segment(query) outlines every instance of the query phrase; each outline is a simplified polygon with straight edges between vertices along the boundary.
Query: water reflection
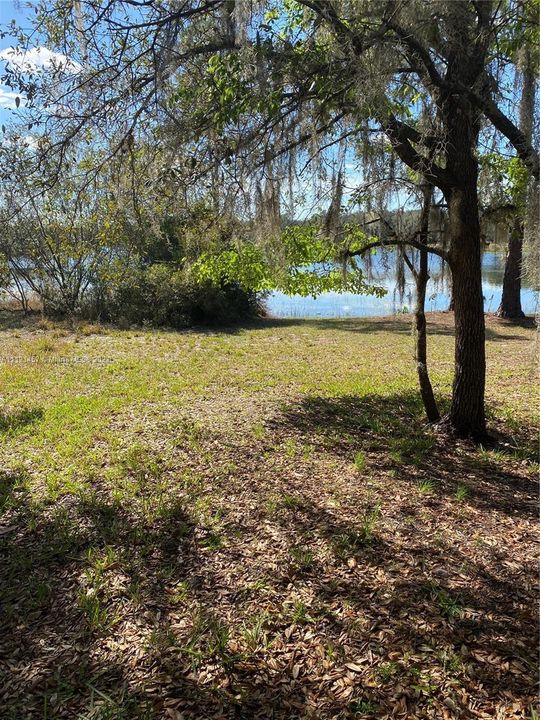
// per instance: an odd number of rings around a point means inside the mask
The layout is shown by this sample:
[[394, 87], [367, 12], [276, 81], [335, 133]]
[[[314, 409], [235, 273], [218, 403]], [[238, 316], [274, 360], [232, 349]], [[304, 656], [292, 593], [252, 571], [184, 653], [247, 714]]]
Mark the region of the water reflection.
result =
[[[285, 295], [279, 292], [271, 293], [266, 302], [267, 312], [276, 317], [355, 317], [382, 316], [411, 311], [414, 303], [414, 283], [409, 271], [405, 271], [405, 291], [401, 299], [396, 283], [396, 252], [379, 252], [369, 257], [367, 270], [373, 283], [387, 288], [387, 293], [383, 298], [345, 293], [327, 292], [316, 298]], [[486, 312], [495, 312], [500, 304], [505, 257], [503, 252], [485, 251], [483, 255], [482, 270], [483, 280], [484, 307]], [[430, 261], [430, 280], [428, 284], [426, 298], [426, 311], [447, 310], [450, 302], [450, 275], [448, 269], [440, 258], [432, 257]], [[522, 306], [525, 314], [533, 314], [537, 308], [538, 296], [526, 281], [522, 282]]]

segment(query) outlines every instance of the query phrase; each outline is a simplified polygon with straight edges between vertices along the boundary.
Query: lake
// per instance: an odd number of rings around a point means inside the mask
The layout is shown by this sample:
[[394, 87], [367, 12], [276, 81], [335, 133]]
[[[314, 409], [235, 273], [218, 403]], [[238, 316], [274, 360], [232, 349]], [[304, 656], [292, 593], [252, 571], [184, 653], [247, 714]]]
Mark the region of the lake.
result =
[[[369, 295], [359, 295], [347, 293], [327, 292], [315, 298], [288, 295], [277, 291], [268, 296], [265, 303], [270, 316], [284, 318], [311, 318], [315, 317], [328, 318], [384, 316], [413, 311], [414, 305], [414, 282], [409, 272], [405, 272], [406, 281], [404, 297], [400, 298], [397, 290], [395, 277], [396, 253], [380, 251], [371, 256], [371, 283], [387, 288], [387, 294], [381, 298]], [[505, 258], [504, 252], [485, 251], [482, 262], [484, 305], [486, 313], [495, 312], [500, 304]], [[436, 311], [447, 310], [450, 302], [449, 281], [449, 271], [447, 267], [442, 270], [442, 260], [433, 256], [430, 260], [430, 279], [428, 283], [426, 297], [426, 311]], [[534, 314], [538, 307], [538, 294], [524, 281], [522, 285], [522, 306], [525, 314]]]

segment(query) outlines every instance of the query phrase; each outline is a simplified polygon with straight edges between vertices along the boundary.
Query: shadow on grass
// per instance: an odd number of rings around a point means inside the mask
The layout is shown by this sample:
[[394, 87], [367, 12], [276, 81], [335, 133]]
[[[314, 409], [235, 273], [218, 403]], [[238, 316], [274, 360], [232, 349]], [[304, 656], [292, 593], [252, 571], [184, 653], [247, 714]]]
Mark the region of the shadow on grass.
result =
[[[287, 408], [275, 420], [273, 425], [276, 430], [287, 433], [298, 432], [340, 457], [352, 461], [357, 451], [377, 452], [377, 468], [382, 471], [399, 471], [399, 477], [416, 485], [423, 480], [435, 483], [440, 493], [454, 496], [458, 485], [463, 483], [469, 502], [476, 502], [479, 507], [488, 508], [510, 515], [524, 515], [535, 517], [537, 513], [537, 486], [533, 480], [508, 469], [502, 457], [485, 452], [470, 442], [457, 443], [462, 451], [456, 453], [456, 441], [428, 425], [424, 417], [422, 404], [416, 392], [411, 391], [385, 396], [377, 395], [326, 397], [310, 396]], [[508, 460], [536, 459], [533, 429], [524, 428], [521, 433], [509, 436], [499, 433], [497, 447], [503, 447]], [[440, 403], [443, 414], [446, 408], [444, 401]]]
[[[328, 548], [333, 558], [324, 564], [316, 559], [306, 567], [282, 570], [275, 580], [284, 587], [307, 585], [312, 600], [304, 621], [307, 627], [323, 624], [326, 641], [343, 663], [347, 658], [341, 647], [344, 638], [365, 638], [366, 629], [373, 635], [369, 648], [374, 658], [372, 676], [381, 689], [372, 696], [383, 698], [398, 683], [405, 688], [418, 688], [431, 661], [437, 659], [455, 678], [454, 682], [462, 684], [464, 668], [473, 658], [466, 656], [471, 651], [522, 662], [534, 673], [533, 645], [527, 641], [533, 631], [535, 620], [530, 603], [530, 567], [511, 577], [487, 569], [484, 561], [475, 559], [450, 537], [438, 537], [410, 528], [410, 537], [405, 540], [402, 533], [392, 539], [384, 513], [373, 515], [373, 506], [361, 509], [355, 518], [338, 509], [330, 509], [306, 495], [299, 495], [289, 510], [278, 513], [275, 518], [292, 543], [301, 541], [304, 548]], [[522, 697], [530, 679], [498, 673], [493, 667], [480, 663], [474, 669], [474, 682], [481, 681], [490, 695], [501, 691], [508, 697]], [[388, 662], [388, 646], [396, 648], [395, 657], [411, 657], [404, 663]], [[384, 703], [374, 711], [373, 717], [383, 716]], [[433, 698], [436, 691], [427, 681], [426, 689]], [[418, 660], [423, 651], [430, 660]], [[466, 711], [458, 712], [460, 717], [468, 716]]]
[[[103, 720], [157, 720], [166, 717], [237, 719], [358, 718], [357, 707], [372, 708], [359, 717], [387, 717], [397, 709], [394, 688], [398, 682], [407, 689], [410, 714], [426, 715], [433, 697], [441, 702], [450, 685], [415, 694], [419, 673], [444, 673], [450, 660], [435, 655], [446, 647], [460, 681], [473, 696], [480, 680], [486, 703], [502, 694], [518, 701], [530, 692], [530, 676], [500, 671], [469, 654], [458, 666], [462, 645], [488, 658], [493, 652], [512, 662], [521, 652], [531, 656], [535, 625], [527, 568], [493, 570], [485, 555], [466, 552], [452, 536], [440, 537], [422, 531], [422, 506], [407, 538], [402, 525], [394, 536], [377, 504], [351, 492], [343, 497], [343, 508], [327, 508], [308, 469], [291, 460], [303, 493], [291, 502], [291, 476], [277, 467], [270, 480], [287, 500], [272, 516], [261, 511], [269, 497], [260, 447], [239, 445], [231, 450], [239, 467], [245, 458], [246, 476], [239, 478], [246, 510], [222, 546], [213, 530], [195, 519], [194, 505], [210, 493], [202, 484], [193, 497], [152, 486], [152, 475], [135, 468], [141, 481], [133, 497], [118, 497], [102, 477], [89, 479], [86, 490], [38, 505], [21, 488], [24, 478], [4, 477], [2, 493], [13, 504], [8, 523], [11, 530], [0, 538], [0, 584], [3, 632], [0, 637], [0, 703], [6, 720], [82, 717]], [[420, 477], [437, 481], [433, 496], [454, 494], [459, 478], [466, 477], [469, 491], [463, 511], [486, 509], [489, 522], [498, 522], [493, 510], [509, 515], [530, 515], [528, 483], [485, 461], [473, 445], [448, 448], [445, 439], [424, 426], [419, 399], [414, 392], [388, 396], [309, 398], [282, 411], [270, 428], [278, 439], [304, 435], [327, 452], [329, 461], [351, 460], [360, 448], [378, 460], [374, 472], [392, 470], [412, 495]], [[294, 617], [282, 617], [274, 607], [269, 646], [241, 652], [231, 645], [270, 604], [268, 596], [242, 595], [245, 566], [264, 579], [281, 604], [291, 591], [311, 600], [305, 613], [299, 604]], [[377, 687], [355, 683], [351, 696], [336, 694], [336, 678], [345, 677], [343, 666], [368, 648]], [[309, 648], [308, 631], [318, 640], [320, 653], [336, 647], [337, 659], [326, 681], [314, 662], [298, 671], [296, 663]], [[262, 565], [259, 544], [266, 531], [271, 541], [272, 563]], [[388, 654], [396, 651], [413, 660], [388, 661]], [[233, 487], [223, 500], [233, 504], [240, 501]], [[212, 467], [207, 483], [218, 484]], [[212, 434], [200, 444], [217, 442]]]
[[[450, 537], [424, 542], [421, 537], [407, 545], [405, 553], [400, 539], [395, 542], [381, 537], [380, 531], [385, 522], [384, 514], [373, 513], [373, 507], [364, 509], [355, 522], [344, 521], [339, 514], [303, 496], [292, 513], [278, 514], [278, 519], [292, 536], [304, 536], [307, 543], [319, 538], [326, 542], [334, 555], [336, 564], [361, 565], [370, 571], [359, 580], [357, 576], [336, 572], [335, 581], [315, 563], [308, 573], [310, 579], [326, 577], [326, 582], [315, 584], [321, 606], [332, 605], [337, 597], [346, 598], [377, 624], [391, 617], [400, 647], [409, 644], [413, 647], [433, 644], [433, 626], [439, 625], [438, 640], [445, 638], [453, 647], [468, 643], [481, 637], [494, 653], [520, 657], [511, 646], [513, 636], [527, 637], [534, 625], [533, 613], [522, 611], [530, 599], [530, 580], [526, 571], [510, 581], [489, 571], [483, 562], [473, 561]], [[452, 583], [452, 575], [457, 569], [466, 567], [474, 581], [472, 585], [462, 583], [458, 590]], [[383, 587], [383, 598], [377, 575], [380, 571], [397, 574], [390, 588]], [[345, 625], [332, 614], [336, 637], [340, 637]], [[493, 683], [493, 671], [487, 667], [481, 678]], [[290, 574], [285, 574], [282, 582], [291, 582]], [[378, 605], [376, 598], [382, 600], [382, 616]]]
[[[3, 720], [86, 717], [98, 720], [154, 720], [168, 716], [166, 708], [178, 708], [184, 718], [286, 718], [303, 717], [304, 691], [288, 670], [269, 687], [260, 686], [247, 659], [227, 648], [228, 630], [225, 609], [235, 603], [234, 592], [226, 593], [206, 563], [213, 534], [195, 525], [182, 502], [169, 499], [157, 518], [146, 520], [135, 516], [128, 504], [92, 494], [62, 497], [53, 505], [34, 505], [21, 490], [16, 511], [11, 514], [9, 533], [0, 537], [0, 603], [2, 610], [2, 634], [0, 638], [0, 699]], [[125, 623], [136, 623], [139, 644], [114, 649], [117, 632], [126, 632]], [[182, 638], [172, 638], [171, 623], [180, 616], [186, 620]], [[198, 669], [210, 664], [214, 682], [198, 678]], [[16, 481], [6, 479], [2, 489], [8, 495], [14, 491]], [[138, 678], [134, 680], [134, 665], [138, 665]]]
[[[410, 335], [413, 319], [413, 315], [406, 316], [384, 316], [373, 318], [276, 318], [271, 316], [245, 320], [221, 326], [217, 324], [197, 325], [183, 329], [178, 329], [163, 327], [150, 329], [149, 333], [155, 331], [175, 333], [198, 333], [212, 335], [236, 335], [248, 330], [258, 330], [292, 328], [307, 328], [324, 331], [334, 330], [363, 334], [394, 333], [402, 335]], [[488, 323], [486, 330], [486, 340], [510, 340], [527, 341], [526, 337], [509, 332], [513, 327], [536, 328], [535, 317], [529, 316], [522, 319], [512, 320], [497, 319], [495, 324]], [[32, 312], [27, 316], [21, 311], [0, 310], [0, 332], [19, 329], [38, 329], [42, 316], [40, 312]], [[435, 313], [431, 321], [429, 311], [426, 315], [428, 323], [428, 335], [454, 336], [453, 320], [453, 313]], [[136, 330], [142, 333], [149, 330], [141, 326], [133, 326], [129, 331]], [[70, 327], [66, 321], [57, 321], [60, 326], [66, 328]], [[439, 321], [442, 315], [445, 321]]]
[[21, 310], [16, 310], [0, 309], [0, 331], [15, 330], [32, 327], [40, 316], [38, 313], [32, 313], [26, 314]]
[[24, 487], [28, 477], [24, 472], [0, 471], [0, 513], [10, 506], [18, 489]]
[[[384, 662], [390, 648], [417, 658], [423, 647], [430, 662], [437, 648], [476, 648], [514, 658], [516, 650], [512, 639], [531, 637], [534, 623], [528, 614], [515, 611], [529, 596], [517, 581], [510, 584], [476, 564], [450, 541], [427, 545], [413, 542], [404, 553], [401, 543], [379, 534], [384, 517], [374, 516], [366, 532], [365, 513], [352, 523], [305, 495], [294, 508], [278, 514], [273, 521], [292, 542], [306, 545], [321, 539], [335, 560], [298, 564], [296, 560], [267, 579], [277, 588], [307, 588], [312, 599], [308, 612], [276, 622], [276, 638], [293, 631], [289, 642], [302, 648], [303, 634], [312, 627], [337, 654], [337, 667], [350, 660], [342, 646], [344, 636], [364, 647], [368, 637], [378, 689], [358, 687], [354, 696], [336, 697], [328, 683], [328, 695], [321, 695], [311, 674], [295, 674], [290, 648], [281, 647], [283, 662], [276, 648], [241, 655], [228, 646], [229, 631], [227, 609], [241, 604], [235, 583], [225, 584], [200, 544], [200, 531], [181, 502], [172, 501], [160, 517], [151, 522], [135, 521], [128, 506], [91, 496], [80, 499], [65, 497], [52, 513], [21, 503], [17, 519], [19, 525], [7, 545], [0, 540], [3, 623], [0, 654], [8, 663], [0, 663], [0, 696], [5, 720], [83, 717], [120, 720], [155, 720], [175, 709], [187, 720], [206, 718], [287, 720], [317, 717], [350, 719], [358, 717], [355, 707], [372, 708], [366, 717], [382, 715], [392, 710], [392, 688], [397, 680], [405, 687], [417, 685], [418, 660], [400, 665]], [[503, 692], [518, 698], [523, 691], [520, 676], [495, 676], [492, 666], [475, 665], [474, 682], [482, 681], [487, 693]], [[476, 582], [456, 592], [449, 578], [466, 564]], [[130, 641], [130, 624], [137, 628], [139, 639]], [[253, 538], [260, 529], [257, 524], [248, 529]], [[174, 587], [181, 589], [177, 598], [170, 595]], [[115, 616], [115, 608], [123, 609], [122, 617]]]
[[[395, 333], [409, 336], [414, 319], [413, 315], [407, 316], [383, 316], [375, 318], [297, 318], [264, 318], [259, 321], [246, 326], [266, 328], [305, 327], [321, 330], [339, 330], [362, 334]], [[527, 317], [516, 321], [506, 321], [498, 318], [495, 325], [489, 323], [486, 327], [486, 340], [514, 340], [527, 341], [526, 337], [509, 332], [513, 327], [536, 328], [536, 323], [534, 317]], [[434, 313], [436, 320], [427, 312], [426, 316], [428, 325], [427, 331], [429, 335], [454, 336], [454, 326], [453, 313], [444, 313], [444, 321], [440, 323], [441, 313]]]
[[40, 408], [24, 408], [5, 412], [0, 411], [0, 433], [11, 433], [35, 424], [39, 422], [43, 416], [43, 410]]

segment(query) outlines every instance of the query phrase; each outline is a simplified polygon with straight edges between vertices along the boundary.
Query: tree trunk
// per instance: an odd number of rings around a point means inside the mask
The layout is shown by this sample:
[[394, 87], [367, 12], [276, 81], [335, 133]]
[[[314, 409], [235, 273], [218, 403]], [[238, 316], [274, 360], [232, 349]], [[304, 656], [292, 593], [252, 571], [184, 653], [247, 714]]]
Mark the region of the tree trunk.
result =
[[455, 326], [455, 370], [452, 401], [449, 419], [452, 429], [460, 436], [481, 440], [486, 434], [484, 402], [485, 380], [485, 325], [481, 276], [481, 249], [476, 184], [475, 180], [466, 187], [452, 190], [449, 200], [449, 211], [452, 242], [450, 260], [452, 274]]
[[450, 299], [449, 304], [447, 310], [449, 312], [453, 312], [454, 310], [454, 299], [453, 288], [451, 280], [450, 279], [449, 287], [450, 295]]
[[[516, 217], [511, 230], [506, 258], [501, 303], [497, 312], [498, 317], [509, 318], [525, 318], [521, 305], [521, 291], [522, 257], [524, 226], [523, 221]], [[531, 53], [528, 48], [525, 53], [520, 104], [520, 128], [528, 142], [532, 142], [535, 99], [536, 77], [532, 61]], [[524, 215], [527, 202], [527, 188], [525, 184], [522, 189], [518, 212]]]
[[[481, 267], [481, 242], [478, 197], [478, 168], [477, 147], [480, 128], [479, 116], [475, 109], [465, 100], [447, 92], [441, 98], [441, 106], [447, 131], [446, 164], [451, 178], [451, 186], [445, 192], [448, 208], [450, 244], [448, 259], [452, 274], [452, 294], [454, 306], [455, 332], [455, 364], [452, 399], [448, 421], [453, 432], [459, 436], [482, 440], [486, 435], [484, 399], [485, 389], [485, 323], [483, 301]], [[478, 76], [482, 64], [480, 56], [468, 58], [462, 47], [455, 57], [455, 65], [450, 74], [472, 84]]]
[[509, 239], [504, 272], [502, 294], [501, 302], [497, 312], [498, 316], [504, 318], [521, 318], [526, 317], [521, 306], [521, 284], [522, 262], [523, 234], [523, 226], [522, 222], [519, 218], [515, 218]]
[[[441, 418], [438, 410], [429, 376], [427, 364], [427, 341], [425, 307], [426, 286], [429, 278], [428, 269], [428, 250], [420, 249], [419, 265], [418, 270], [413, 272], [416, 285], [415, 320], [415, 357], [421, 395], [428, 420], [432, 423], [436, 422]], [[429, 222], [433, 187], [426, 183], [423, 187], [423, 201], [419, 239], [426, 247], [429, 242]]]
[[426, 250], [420, 249], [420, 265], [416, 277], [415, 334], [416, 343], [415, 348], [415, 356], [421, 394], [427, 417], [432, 424], [440, 419], [440, 414], [438, 410], [428, 372], [427, 363], [427, 342], [425, 308], [425, 299], [427, 282], [429, 278], [428, 271], [428, 254]]

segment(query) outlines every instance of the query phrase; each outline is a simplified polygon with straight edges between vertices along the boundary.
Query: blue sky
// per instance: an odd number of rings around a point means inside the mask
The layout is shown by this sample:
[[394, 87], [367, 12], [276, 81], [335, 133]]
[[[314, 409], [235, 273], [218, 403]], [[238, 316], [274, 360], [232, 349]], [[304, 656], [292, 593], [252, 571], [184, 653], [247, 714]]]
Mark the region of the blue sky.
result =
[[[27, 3], [18, 2], [11, 0], [0, 0], [0, 26], [4, 31], [13, 19], [26, 30], [31, 30], [31, 23], [29, 20], [33, 15], [25, 5]], [[4, 38], [0, 40], [0, 50], [12, 44], [10, 38]]]
[[[0, 0], [0, 30], [6, 32], [9, 28], [12, 20], [27, 33], [31, 33], [34, 16], [33, 9], [28, 7], [26, 0]], [[10, 88], [0, 84], [0, 125], [8, 125], [16, 119], [14, 111], [16, 94]], [[58, 61], [59, 57], [66, 61], [65, 57], [42, 48], [41, 52], [34, 49], [28, 55], [26, 61], [31, 63], [35, 66], [46, 69], [51, 66], [50, 59], [54, 58]], [[361, 174], [355, 166], [356, 164], [350, 160], [346, 163], [347, 179], [347, 187], [344, 194], [344, 201], [350, 198], [351, 188], [358, 187], [362, 182]], [[0, 76], [2, 73], [7, 49], [13, 46], [16, 42], [14, 38], [9, 35], [0, 39]], [[392, 204], [403, 205], [406, 201], [404, 194], [399, 192]], [[21, 106], [24, 106], [24, 98], [21, 98]]]
[[20, 10], [16, 7], [20, 4], [12, 1], [14, 0], [0, 0], [0, 22], [4, 24], [14, 18], [18, 20], [25, 17], [25, 9]]
[[[28, 8], [28, 3], [17, 0], [0, 0], [0, 30], [7, 35], [0, 39], [0, 75], [2, 74], [6, 62], [32, 72], [43, 72], [47, 74], [52, 68], [55, 72], [59, 67], [68, 67], [71, 61], [63, 55], [39, 45], [39, 37], [32, 34], [33, 22], [35, 15], [32, 4]], [[0, 83], [0, 124], [7, 127], [21, 119], [14, 110], [18, 101], [22, 110], [26, 101], [23, 95], [17, 100], [19, 94], [7, 86]], [[32, 39], [26, 44], [30, 46], [29, 50], [18, 47], [17, 38], [12, 35], [12, 21], [16, 21], [14, 26]], [[78, 72], [80, 67], [72, 63], [71, 68]], [[28, 132], [24, 139], [31, 142]]]
[[[13, 0], [0, 0], [0, 30], [4, 31], [8, 30], [12, 20], [16, 21], [17, 25], [26, 31], [30, 31], [32, 27], [31, 20], [33, 16], [33, 12], [27, 7], [27, 3]], [[3, 123], [9, 122], [13, 114], [8, 108], [14, 104], [14, 94], [10, 89], [5, 86], [0, 84], [0, 122]], [[14, 46], [14, 38], [9, 35], [0, 39], [0, 53], [10, 47]], [[0, 58], [0, 74], [3, 69], [3, 62]]]
[[[0, 30], [5, 31], [13, 19], [21, 26], [28, 28], [30, 24], [27, 19], [28, 9], [19, 2], [15, 2], [12, 0], [0, 0]], [[5, 107], [12, 104], [12, 95], [10, 89], [0, 84], [0, 122], [4, 123], [8, 122], [13, 114]], [[0, 51], [5, 49], [13, 45], [13, 38], [9, 37], [0, 38]], [[3, 69], [3, 62], [0, 66], [0, 73]]]

